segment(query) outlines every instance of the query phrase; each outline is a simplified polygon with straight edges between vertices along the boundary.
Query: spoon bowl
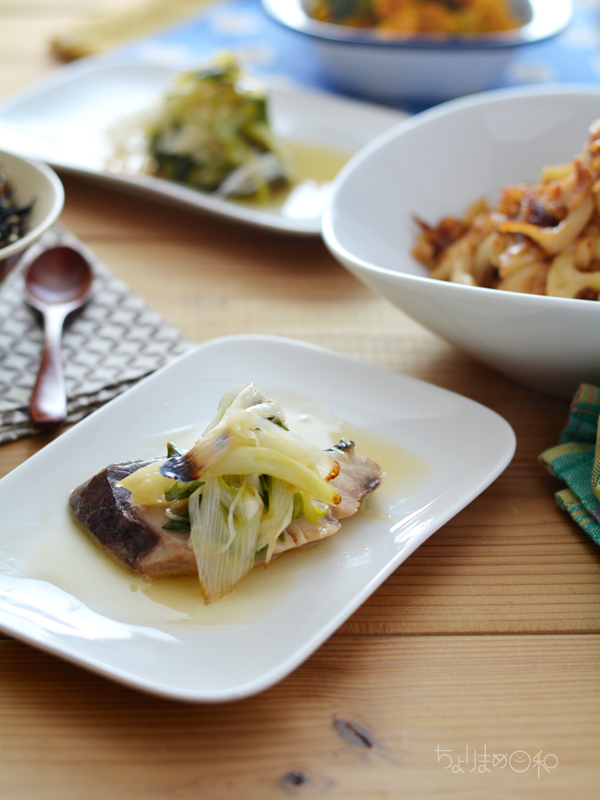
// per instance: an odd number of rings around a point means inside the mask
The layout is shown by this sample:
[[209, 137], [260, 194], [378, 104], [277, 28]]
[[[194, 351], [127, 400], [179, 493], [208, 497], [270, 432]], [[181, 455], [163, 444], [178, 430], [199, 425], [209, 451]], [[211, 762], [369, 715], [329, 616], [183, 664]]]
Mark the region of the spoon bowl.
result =
[[69, 314], [86, 304], [92, 293], [93, 275], [90, 265], [80, 252], [70, 247], [60, 246], [44, 251], [28, 267], [25, 277], [25, 292], [28, 303], [42, 314], [44, 323], [44, 347], [40, 367], [30, 403], [30, 416], [33, 426], [41, 430], [52, 430], [65, 422], [67, 414], [65, 385], [61, 349], [61, 341], [64, 322]]

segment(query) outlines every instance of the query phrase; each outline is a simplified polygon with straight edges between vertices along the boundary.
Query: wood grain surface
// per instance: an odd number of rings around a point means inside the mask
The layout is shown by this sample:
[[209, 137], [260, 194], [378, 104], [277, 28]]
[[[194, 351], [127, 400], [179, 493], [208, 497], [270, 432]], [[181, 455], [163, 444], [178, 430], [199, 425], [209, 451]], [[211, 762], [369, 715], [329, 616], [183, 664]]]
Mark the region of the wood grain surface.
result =
[[[473, 398], [503, 415], [516, 431], [518, 446], [513, 462], [494, 484], [418, 549], [318, 652], [278, 686], [242, 702], [203, 706], [160, 700], [112, 683], [5, 636], [0, 636], [0, 797], [4, 800], [207, 798], [239, 799], [301, 797], [435, 800], [446, 797], [533, 800], [595, 800], [600, 794], [600, 551], [556, 506], [552, 494], [559, 486], [536, 461], [540, 451], [556, 443], [568, 411], [568, 401], [541, 395], [517, 386], [444, 343], [365, 288], [332, 259], [321, 242], [264, 232], [129, 197], [74, 177], [63, 176], [67, 196], [62, 220], [153, 308], [195, 343], [232, 333], [269, 333], [306, 340], [422, 379]], [[115, 4], [101, 0], [24, 0], [1, 5], [0, 96], [57, 68], [48, 48], [55, 33]], [[46, 434], [0, 447], [0, 475], [5, 475], [54, 438]], [[538, 761], [519, 772], [517, 750]]]

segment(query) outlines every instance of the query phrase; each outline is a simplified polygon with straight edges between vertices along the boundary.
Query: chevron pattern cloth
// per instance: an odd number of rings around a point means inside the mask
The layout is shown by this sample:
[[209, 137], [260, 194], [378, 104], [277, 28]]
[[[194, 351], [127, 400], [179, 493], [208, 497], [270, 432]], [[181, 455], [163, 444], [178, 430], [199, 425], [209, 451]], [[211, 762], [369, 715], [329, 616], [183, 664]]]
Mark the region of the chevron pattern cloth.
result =
[[63, 337], [63, 358], [68, 401], [68, 423], [79, 420], [192, 346], [180, 333], [149, 308], [92, 253], [83, 246], [76, 237], [60, 226], [54, 226], [36, 245], [32, 246], [0, 288], [0, 444], [38, 433], [30, 425], [28, 408], [40, 361], [43, 343], [43, 332], [39, 321], [24, 299], [24, 272], [28, 264], [43, 250], [51, 247], [65, 245], [81, 250], [91, 262], [94, 273], [94, 295], [84, 309], [67, 321]]

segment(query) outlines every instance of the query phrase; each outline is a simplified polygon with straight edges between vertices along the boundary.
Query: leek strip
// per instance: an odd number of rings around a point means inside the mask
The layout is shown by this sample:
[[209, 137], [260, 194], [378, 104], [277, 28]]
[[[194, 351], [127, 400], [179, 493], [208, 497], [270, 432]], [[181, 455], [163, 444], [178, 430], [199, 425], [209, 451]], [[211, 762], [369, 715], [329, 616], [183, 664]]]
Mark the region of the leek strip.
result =
[[241, 446], [231, 448], [228, 453], [203, 474], [204, 479], [225, 475], [235, 475], [266, 474], [284, 481], [329, 505], [337, 505], [341, 500], [340, 496], [331, 485], [324, 480], [315, 472], [285, 455], [268, 448], [258, 447]]
[[227, 414], [227, 421], [231, 427], [244, 436], [251, 439], [259, 446], [270, 448], [277, 451], [310, 468], [316, 468], [317, 472], [326, 480], [336, 476], [339, 470], [331, 456], [325, 451], [305, 441], [295, 434], [283, 428], [275, 422], [256, 413], [256, 406], [248, 410], [237, 410], [231, 409]]
[[[189, 505], [191, 524], [190, 542], [195, 552], [202, 594], [205, 601], [210, 602], [229, 592], [253, 567], [256, 551], [262, 502], [251, 479], [231, 488], [223, 479], [206, 480], [205, 485], [190, 497]], [[202, 491], [202, 503], [198, 501]]]
[[236, 400], [246, 387], [244, 384], [236, 384], [229, 389], [222, 397], [219, 403], [216, 415], [207, 426], [202, 435], [204, 436], [216, 426], [221, 420], [234, 401]]
[[165, 503], [164, 495], [173, 485], [173, 480], [162, 475], [159, 470], [165, 459], [159, 459], [139, 469], [127, 476], [117, 484], [131, 492], [130, 504], [135, 505], [149, 505]]
[[294, 506], [294, 488], [282, 481], [272, 478], [270, 479], [269, 506], [268, 511], [262, 515], [260, 522], [258, 544], [260, 548], [266, 541], [265, 560], [266, 565], [270, 561], [277, 541], [280, 535], [292, 521]]
[[270, 428], [262, 428], [257, 435], [260, 445], [277, 451], [297, 461], [310, 468], [314, 468], [323, 479], [330, 480], [339, 473], [339, 465], [327, 452], [307, 443], [292, 433], [286, 431], [271, 422]]
[[293, 498], [293, 514], [292, 521], [295, 521], [304, 511], [304, 504], [303, 500], [302, 493], [298, 492], [295, 492]]
[[182, 456], [174, 456], [163, 463], [160, 469], [161, 473], [167, 477], [184, 482], [195, 480], [199, 479], [207, 469], [221, 458], [229, 449], [233, 442], [232, 432], [226, 420], [221, 420], [207, 435], [202, 437], [189, 451]]
[[301, 493], [303, 504], [303, 514], [309, 521], [318, 526], [322, 524], [322, 520], [321, 518], [328, 510], [328, 505], [319, 504], [309, 493]]

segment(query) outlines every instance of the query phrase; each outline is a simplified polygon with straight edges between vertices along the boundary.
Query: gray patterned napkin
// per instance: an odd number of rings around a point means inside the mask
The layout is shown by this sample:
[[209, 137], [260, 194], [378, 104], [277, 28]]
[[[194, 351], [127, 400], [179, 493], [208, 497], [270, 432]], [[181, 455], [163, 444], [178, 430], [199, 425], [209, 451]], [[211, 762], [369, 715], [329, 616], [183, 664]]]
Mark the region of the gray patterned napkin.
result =
[[176, 329], [166, 323], [122, 282], [114, 277], [108, 267], [82, 245], [74, 235], [57, 225], [45, 234], [39, 242], [32, 246], [0, 287], [0, 444], [38, 433], [30, 424], [28, 407], [41, 358], [43, 339], [41, 324], [23, 298], [24, 269], [39, 253], [51, 247], [66, 245], [82, 251], [91, 263], [95, 277], [93, 297], [83, 309], [67, 321], [63, 338], [63, 358], [68, 401], [68, 423], [75, 422], [116, 396], [153, 371], [192, 346]]

